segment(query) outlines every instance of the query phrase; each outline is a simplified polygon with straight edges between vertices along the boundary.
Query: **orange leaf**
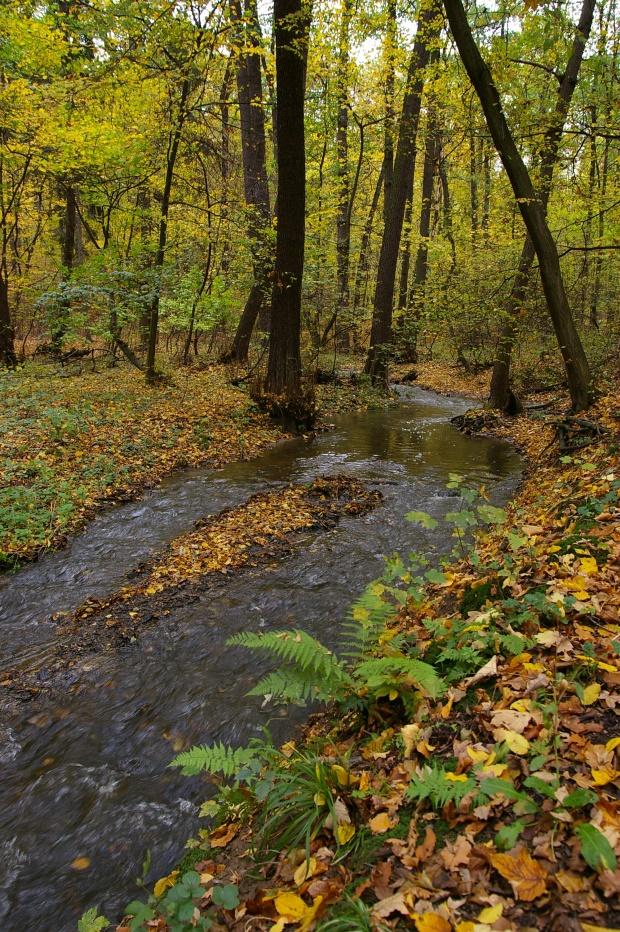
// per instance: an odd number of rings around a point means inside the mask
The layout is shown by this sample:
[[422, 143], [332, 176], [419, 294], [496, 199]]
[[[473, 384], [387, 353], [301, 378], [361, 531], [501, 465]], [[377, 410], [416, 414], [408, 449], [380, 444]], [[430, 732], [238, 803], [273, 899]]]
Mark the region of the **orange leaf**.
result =
[[511, 853], [504, 854], [495, 852], [489, 855], [489, 859], [494, 868], [510, 883], [517, 898], [526, 901], [531, 901], [542, 895], [546, 889], [548, 873], [542, 865], [531, 857], [525, 849], [522, 848]]

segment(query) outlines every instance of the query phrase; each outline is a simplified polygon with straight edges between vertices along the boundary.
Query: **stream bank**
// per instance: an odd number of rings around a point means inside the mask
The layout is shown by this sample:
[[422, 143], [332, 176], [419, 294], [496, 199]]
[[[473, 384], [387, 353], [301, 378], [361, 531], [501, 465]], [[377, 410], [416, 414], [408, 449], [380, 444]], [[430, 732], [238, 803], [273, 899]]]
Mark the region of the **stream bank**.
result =
[[205, 797], [202, 780], [187, 780], [167, 767], [173, 755], [192, 744], [219, 741], [242, 745], [269, 723], [276, 740], [286, 740], [301, 717], [299, 710], [263, 711], [245, 694], [265, 668], [245, 651], [226, 647], [226, 638], [240, 631], [299, 627], [336, 647], [341, 622], [354, 595], [382, 572], [384, 554], [420, 549], [433, 559], [450, 544], [443, 529], [418, 528], [402, 518], [410, 509], [424, 509], [439, 518], [455, 506], [453, 494], [445, 489], [451, 472], [461, 472], [473, 483], [485, 484], [495, 502], [507, 501], [519, 482], [520, 459], [504, 441], [464, 437], [450, 425], [449, 418], [466, 410], [470, 403], [407, 388], [398, 407], [339, 416], [333, 430], [306, 441], [300, 438], [280, 444], [253, 461], [232, 463], [220, 470], [192, 470], [171, 477], [143, 498], [100, 515], [61, 552], [51, 553], [0, 584], [2, 667], [36, 664], [58, 635], [51, 614], [74, 611], [87, 598], [104, 599], [126, 583], [127, 573], [202, 518], [239, 505], [252, 495], [338, 473], [363, 481], [383, 494], [383, 503], [363, 517], [345, 517], [337, 526], [312, 536], [304, 547], [280, 561], [247, 570], [179, 609], [168, 624], [146, 631], [138, 646], [130, 644], [106, 657], [87, 674], [79, 692], [25, 706], [3, 720], [0, 844], [3, 854], [0, 881], [0, 922], [11, 932], [42, 923], [55, 932], [70, 930], [86, 907], [96, 904], [113, 917], [132, 897], [137, 869], [148, 847], [153, 854], [149, 882], [171, 869], [197, 824], [197, 803]]
[[[134, 929], [150, 919], [165, 929], [181, 903], [194, 909], [194, 922], [211, 921], [216, 929], [415, 929], [419, 932], [479, 932], [550, 929], [603, 932], [619, 927], [620, 785], [620, 433], [615, 391], [593, 406], [569, 453], [554, 442], [553, 412], [545, 421], [522, 418], [512, 424], [530, 454], [528, 476], [505, 515], [470, 496], [466, 510], [443, 516], [454, 528], [467, 527], [478, 513], [499, 525], [478, 538], [475, 547], [459, 544], [460, 556], [441, 573], [419, 575], [405, 563], [355, 606], [354, 617], [363, 627], [373, 606], [381, 625], [374, 643], [374, 657], [393, 657], [403, 642], [409, 655], [430, 664], [443, 680], [443, 690], [394, 677], [389, 693], [368, 684], [359, 692], [333, 691], [336, 709], [317, 716], [296, 743], [252, 752], [263, 768], [255, 779], [247, 766], [240, 767], [236, 793], [261, 800], [248, 815], [234, 811], [223, 792], [204, 810], [215, 822], [201, 831], [178, 869], [157, 883], [147, 904], [133, 904]], [[191, 771], [221, 772], [221, 756], [197, 751], [178, 760]], [[293, 817], [312, 827], [306, 844], [287, 833]], [[422, 527], [434, 527], [434, 515], [420, 511], [415, 516]], [[300, 670], [288, 663], [288, 681], [293, 683]]]

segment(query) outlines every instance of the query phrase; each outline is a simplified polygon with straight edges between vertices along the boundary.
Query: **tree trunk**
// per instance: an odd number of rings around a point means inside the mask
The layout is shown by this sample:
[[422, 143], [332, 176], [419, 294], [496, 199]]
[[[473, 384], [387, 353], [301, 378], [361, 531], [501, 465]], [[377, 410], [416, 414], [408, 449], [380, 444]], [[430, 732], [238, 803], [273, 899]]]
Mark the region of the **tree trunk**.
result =
[[367, 218], [363, 229], [356, 272], [353, 303], [353, 312], [355, 317], [362, 304], [362, 294], [365, 294], [369, 263], [370, 242], [373, 228], [374, 220], [382, 190], [384, 177], [384, 163], [378, 176]]
[[150, 314], [149, 335], [145, 368], [146, 382], [152, 385], [156, 380], [155, 360], [158, 335], [158, 324], [161, 287], [161, 279], [167, 242], [169, 208], [176, 161], [183, 127], [187, 113], [186, 109], [187, 99], [189, 95], [189, 79], [185, 78], [182, 84], [176, 124], [169, 135], [164, 186], [162, 194], [157, 251], [155, 255], [154, 266], [156, 276], [154, 297], [151, 305]]
[[260, 34], [255, 0], [246, 0], [244, 28], [240, 0], [230, 0], [231, 15], [236, 28], [236, 37], [240, 50], [237, 59], [237, 80], [241, 133], [244, 185], [248, 230], [253, 270], [253, 281], [231, 348], [225, 357], [226, 361], [246, 362], [252, 333], [268, 293], [269, 277], [273, 263], [269, 232], [271, 213], [266, 161], [265, 121], [262, 91]]
[[348, 143], [349, 107], [348, 94], [349, 50], [349, 28], [352, 11], [352, 0], [344, 0], [341, 18], [336, 82], [337, 116], [336, 150], [337, 156], [337, 207], [336, 230], [337, 297], [333, 317], [334, 326], [348, 312], [350, 296], [349, 274], [351, 221]]
[[518, 315], [523, 303], [534, 256], [538, 256], [541, 279], [549, 311], [565, 365], [573, 407], [578, 411], [588, 406], [591, 393], [589, 366], [574, 322], [563, 282], [556, 245], [546, 222], [546, 214], [552, 179], [560, 142], [591, 27], [595, 0], [584, 0], [567, 67], [560, 81], [553, 122], [546, 132], [541, 153], [539, 194], [537, 198], [527, 170], [510, 134], [491, 75], [475, 45], [460, 0], [445, 0], [451, 25], [454, 17], [456, 30], [460, 30], [461, 40], [455, 37], [463, 61], [483, 106], [488, 126], [511, 183], [528, 232], [522, 250], [517, 273], [505, 307], [506, 321], [503, 327], [491, 381], [489, 404], [494, 408], [509, 409], [513, 396], [510, 386], [510, 364], [518, 327]]
[[406, 202], [415, 169], [416, 141], [424, 79], [425, 68], [428, 63], [432, 46], [436, 43], [442, 25], [440, 12], [435, 0], [429, 0], [423, 5], [419, 15], [418, 28], [408, 69], [394, 168], [393, 186], [389, 196], [389, 202], [380, 253], [375, 293], [369, 350], [365, 370], [375, 384], [388, 384], [388, 358], [391, 350], [392, 332], [392, 313], [394, 298], [396, 270]]
[[222, 186], [222, 192], [220, 212], [221, 222], [224, 231], [222, 251], [220, 263], [221, 270], [224, 275], [228, 272], [230, 261], [229, 182], [231, 172], [230, 143], [231, 130], [229, 114], [230, 104], [230, 96], [232, 80], [232, 56], [230, 56], [227, 63], [221, 88], [219, 105], [221, 122], [221, 138], [220, 167]]
[[14, 332], [11, 320], [8, 283], [5, 266], [0, 271], [0, 364], [13, 369], [17, 363], [17, 359], [14, 347]]
[[303, 0], [274, 0], [274, 26], [276, 50], [277, 110], [276, 132], [278, 143], [278, 214], [275, 269], [271, 308], [271, 327], [268, 364], [265, 388], [268, 393], [285, 396], [287, 401], [293, 401], [301, 392], [300, 330], [301, 326], [301, 301], [304, 259], [305, 223], [305, 156], [304, 101], [308, 18], [303, 7]]
[[428, 269], [428, 245], [429, 241], [434, 181], [439, 159], [440, 144], [435, 106], [429, 105], [428, 112], [419, 224], [419, 243], [417, 251], [412, 285], [408, 299], [408, 319], [405, 323], [405, 347], [407, 351], [407, 360], [413, 363], [417, 362], [417, 340], [420, 318], [424, 310], [425, 292]]
[[397, 32], [397, 18], [396, 0], [387, 0], [387, 20], [384, 51], [386, 76], [385, 81], [385, 120], [384, 143], [383, 178], [384, 200], [383, 204], [384, 224], [387, 224], [388, 206], [391, 198], [394, 174], [394, 147], [395, 125], [394, 91], [395, 83], [395, 55]]

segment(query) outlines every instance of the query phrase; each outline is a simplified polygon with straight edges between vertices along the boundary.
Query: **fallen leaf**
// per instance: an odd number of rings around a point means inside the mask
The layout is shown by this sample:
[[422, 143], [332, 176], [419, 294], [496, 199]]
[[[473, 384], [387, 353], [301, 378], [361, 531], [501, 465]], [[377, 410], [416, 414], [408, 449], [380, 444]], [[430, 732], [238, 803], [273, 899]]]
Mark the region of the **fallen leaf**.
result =
[[78, 871], [82, 871], [88, 869], [91, 864], [91, 859], [85, 856], [81, 856], [76, 858], [71, 864], [71, 868]]
[[510, 883], [516, 896], [520, 899], [526, 901], [531, 901], [542, 895], [546, 890], [547, 879], [549, 875], [545, 868], [538, 862], [532, 858], [523, 847], [510, 853], [503, 853], [493, 852], [489, 855], [489, 859], [494, 868]]
[[413, 916], [416, 929], [420, 932], [451, 932], [451, 925], [445, 918], [435, 913], [427, 912], [423, 914]]
[[382, 834], [393, 828], [396, 822], [390, 819], [389, 814], [383, 811], [368, 821], [368, 826], [373, 834]]

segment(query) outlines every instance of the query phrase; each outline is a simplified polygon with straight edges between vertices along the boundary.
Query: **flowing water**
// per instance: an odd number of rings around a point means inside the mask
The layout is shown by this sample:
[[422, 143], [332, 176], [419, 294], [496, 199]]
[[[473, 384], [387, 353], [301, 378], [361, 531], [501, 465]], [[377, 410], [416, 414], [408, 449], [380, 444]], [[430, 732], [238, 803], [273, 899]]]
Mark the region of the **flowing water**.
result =
[[[136, 503], [115, 507], [95, 520], [63, 550], [0, 582], [0, 667], [42, 660], [56, 633], [50, 614], [73, 609], [89, 596], [103, 596], [115, 590], [133, 567], [202, 517], [241, 503], [256, 491], [342, 472], [374, 482], [384, 495], [384, 503], [365, 517], [345, 518], [332, 530], [309, 534], [299, 549], [279, 563], [242, 572], [175, 612], [175, 617], [147, 632], [137, 644], [97, 659], [82, 688], [60, 701], [40, 700], [4, 714], [0, 724], [0, 928], [7, 932], [39, 929], [54, 932], [75, 929], [77, 916], [96, 904], [113, 920], [136, 892], [135, 878], [147, 848], [153, 852], [150, 880], [167, 872], [182, 852], [184, 840], [197, 828], [196, 809], [206, 790], [201, 780], [188, 780], [166, 767], [178, 747], [217, 740], [242, 744], [269, 721], [274, 736], [283, 741], [300, 716], [272, 716], [244, 694], [263, 671], [259, 659], [245, 650], [226, 648], [226, 638], [239, 630], [302, 627], [333, 647], [348, 604], [382, 569], [384, 555], [416, 549], [430, 554], [450, 546], [445, 529], [423, 530], [403, 519], [411, 508], [440, 516], [456, 505], [445, 487], [451, 471], [488, 486], [495, 503], [508, 500], [519, 479], [520, 461], [512, 447], [501, 441], [463, 436], [448, 421], [468, 408], [468, 403], [412, 388], [401, 389], [402, 403], [392, 409], [340, 416], [334, 429], [313, 439], [285, 441], [254, 462], [233, 464], [223, 469], [180, 472]], [[76, 857], [89, 857], [91, 868], [78, 872], [70, 866]]]

